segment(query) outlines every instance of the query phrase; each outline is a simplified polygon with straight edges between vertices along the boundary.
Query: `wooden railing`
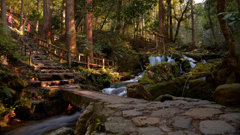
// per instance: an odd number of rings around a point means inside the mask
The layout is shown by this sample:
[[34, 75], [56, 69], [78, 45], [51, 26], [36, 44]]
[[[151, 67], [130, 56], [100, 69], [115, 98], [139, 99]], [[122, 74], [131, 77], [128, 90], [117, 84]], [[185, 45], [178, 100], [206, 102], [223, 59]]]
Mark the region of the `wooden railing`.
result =
[[109, 68], [114, 67], [114, 61], [112, 60], [108, 60], [108, 59], [92, 57], [92, 58], [84, 54], [78, 53], [73, 52], [49, 43], [45, 40], [41, 38], [39, 38], [36, 34], [28, 32], [26, 32], [26, 35], [30, 36], [32, 38], [37, 42], [38, 46], [44, 48], [44, 49], [48, 54], [50, 56], [52, 55], [58, 58], [59, 58], [60, 63], [64, 62], [63, 61], [63, 60], [67, 60], [69, 68], [71, 68], [71, 66], [72, 62], [77, 63], [84, 65], [86, 65], [87, 68], [93, 67], [100, 68]]

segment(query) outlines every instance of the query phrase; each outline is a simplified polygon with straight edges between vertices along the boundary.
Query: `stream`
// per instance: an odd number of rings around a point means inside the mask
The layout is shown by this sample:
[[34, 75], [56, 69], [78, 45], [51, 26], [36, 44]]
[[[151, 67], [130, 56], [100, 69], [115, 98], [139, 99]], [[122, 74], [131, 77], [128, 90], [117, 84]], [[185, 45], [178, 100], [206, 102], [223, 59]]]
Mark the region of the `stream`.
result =
[[[53, 130], [63, 127], [74, 127], [78, 119], [83, 112], [83, 110], [82, 110], [78, 112], [77, 112], [72, 115], [62, 115], [49, 118], [45, 120], [33, 121], [30, 122], [15, 129], [14, 130], [3, 133], [3, 135], [41, 135]], [[127, 97], [127, 84], [135, 82], [138, 82], [138, 79], [142, 77], [144, 73], [145, 72], [140, 73], [132, 79], [127, 81], [117, 83], [113, 84], [108, 88], [101, 89], [103, 93], [111, 94], [120, 96]], [[152, 66], [158, 63], [164, 62], [168, 62], [174, 64], [175, 60], [171, 57], [165, 56], [157, 56], [155, 57], [149, 57], [149, 61]], [[184, 55], [183, 54], [183, 59], [188, 59], [190, 62], [191, 67], [193, 68], [197, 65], [195, 60]], [[180, 68], [181, 70], [181, 65]]]
[[78, 119], [83, 112], [83, 110], [82, 110], [70, 115], [62, 115], [49, 118], [45, 120], [33, 121], [29, 122], [28, 121], [26, 125], [23, 125], [11, 131], [2, 134], [5, 135], [42, 135], [48, 132], [49, 131], [57, 129], [63, 127], [74, 127]]

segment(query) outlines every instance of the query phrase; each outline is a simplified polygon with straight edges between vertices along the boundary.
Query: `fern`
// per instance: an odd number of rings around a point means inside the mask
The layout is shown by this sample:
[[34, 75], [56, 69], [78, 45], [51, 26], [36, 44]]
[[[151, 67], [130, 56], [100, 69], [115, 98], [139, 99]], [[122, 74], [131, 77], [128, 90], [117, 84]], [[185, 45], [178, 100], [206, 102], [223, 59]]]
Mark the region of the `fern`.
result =
[[11, 98], [12, 98], [12, 91], [7, 87], [0, 87], [0, 91], [7, 96]]

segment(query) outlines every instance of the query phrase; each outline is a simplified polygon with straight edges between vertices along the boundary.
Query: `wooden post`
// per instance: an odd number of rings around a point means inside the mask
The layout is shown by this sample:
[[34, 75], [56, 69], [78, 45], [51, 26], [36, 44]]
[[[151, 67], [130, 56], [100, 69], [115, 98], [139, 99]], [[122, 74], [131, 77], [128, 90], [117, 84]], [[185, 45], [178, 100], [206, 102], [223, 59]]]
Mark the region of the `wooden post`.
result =
[[47, 44], [48, 46], [48, 53], [50, 57], [51, 55], [51, 44]]
[[62, 58], [63, 54], [63, 51], [60, 46], [59, 50], [60, 48], [59, 53], [59, 60], [61, 64], [63, 60]]
[[87, 68], [90, 69], [90, 58], [91, 57], [87, 56]]
[[56, 48], [54, 48], [54, 54], [58, 54], [56, 52]]
[[158, 39], [156, 35], [155, 36], [156, 44], [155, 48], [158, 48]]
[[71, 52], [69, 48], [68, 53], [68, 67], [71, 68]]
[[112, 69], [114, 66], [114, 60], [112, 60]]
[[26, 44], [24, 44], [25, 48], [24, 46], [25, 50], [25, 57], [26, 55]]
[[81, 55], [79, 53], [78, 58], [79, 63], [81, 59]]
[[163, 42], [163, 47], [164, 53], [164, 55], [166, 51], [165, 48], [165, 38], [163, 36], [162, 44]]
[[31, 58], [32, 54], [30, 50], [29, 60], [29, 64], [31, 67]]
[[105, 68], [105, 59], [103, 57], [102, 63], [103, 61], [102, 65], [103, 63], [103, 68]]

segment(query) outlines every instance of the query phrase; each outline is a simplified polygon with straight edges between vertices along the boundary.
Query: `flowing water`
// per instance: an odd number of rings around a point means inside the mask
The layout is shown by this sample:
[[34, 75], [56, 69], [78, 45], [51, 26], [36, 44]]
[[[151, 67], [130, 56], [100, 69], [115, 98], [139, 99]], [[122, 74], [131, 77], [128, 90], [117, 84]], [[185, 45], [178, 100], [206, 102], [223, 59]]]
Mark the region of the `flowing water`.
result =
[[184, 59], [188, 59], [190, 63], [192, 69], [193, 68], [196, 66], [197, 61], [192, 58], [187, 57], [186, 55], [182, 55], [183, 60]]
[[76, 123], [81, 114], [82, 114], [83, 110], [82, 111], [74, 113], [73, 115], [67, 115], [57, 116], [44, 120], [28, 122], [28, 124], [17, 128], [11, 131], [2, 134], [5, 135], [41, 135], [48, 132], [49, 131], [63, 127], [70, 127], [75, 126]]

